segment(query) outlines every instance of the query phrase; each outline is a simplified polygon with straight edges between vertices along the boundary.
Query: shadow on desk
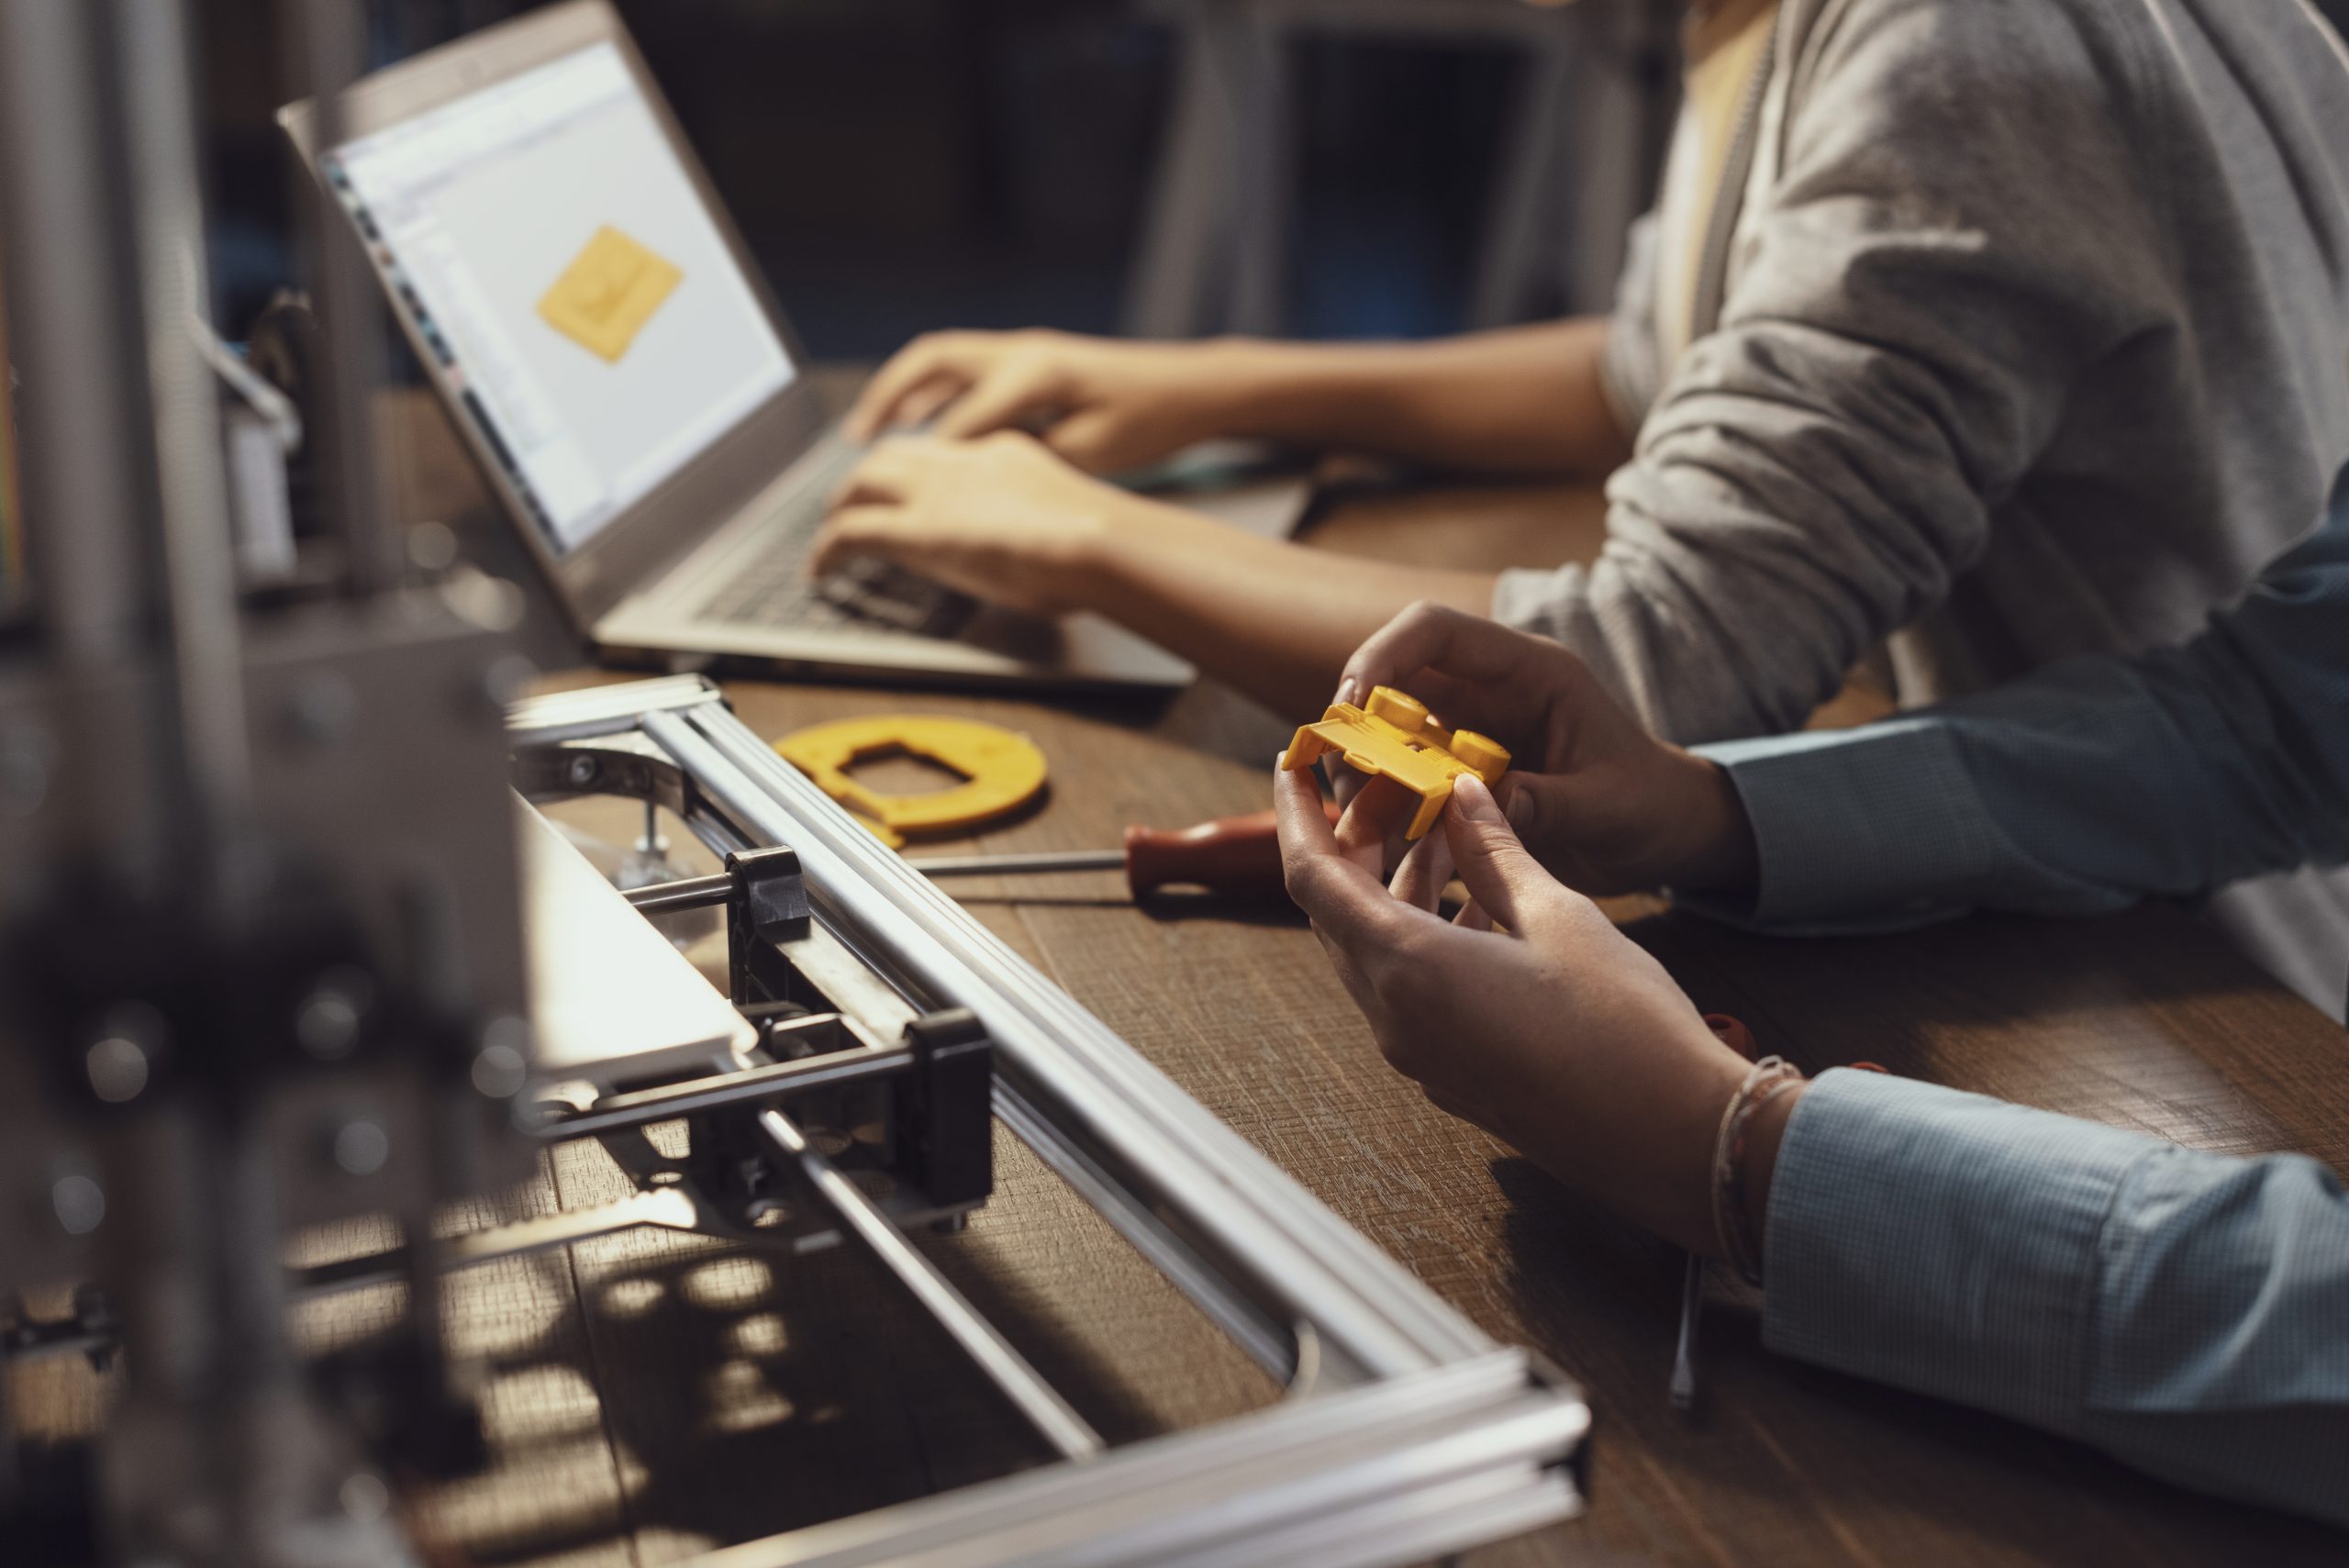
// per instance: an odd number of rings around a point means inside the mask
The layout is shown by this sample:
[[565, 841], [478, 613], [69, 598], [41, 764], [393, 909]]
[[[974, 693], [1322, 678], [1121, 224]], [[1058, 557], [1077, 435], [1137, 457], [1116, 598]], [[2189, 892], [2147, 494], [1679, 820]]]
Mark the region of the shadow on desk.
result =
[[1744, 1018], [1764, 1045], [1812, 1072], [1866, 1059], [1895, 1072], [2228, 1152], [2298, 1149], [2349, 1170], [2349, 1123], [2310, 1083], [2307, 1064], [2310, 1039], [2333, 1034], [2349, 1055], [2349, 1035], [2260, 973], [2215, 931], [2176, 905], [2156, 904], [2112, 916], [2080, 920], [1982, 915], [1912, 931], [1837, 940], [1758, 938], [1678, 911], [1636, 919], [1624, 928], [1680, 978], [1702, 1008]]
[[[2260, 1563], [2339, 1562], [2349, 1543], [2322, 1527], [2182, 1492], [2077, 1444], [2002, 1418], [1784, 1360], [1762, 1346], [1759, 1296], [1712, 1270], [1700, 1345], [1701, 1397], [1694, 1412], [1675, 1410], [1665, 1393], [1685, 1254], [1576, 1202], [1529, 1161], [1496, 1159], [1490, 1174], [1507, 1202], [1505, 1277], [1520, 1321], [1544, 1353], [1596, 1381], [1632, 1389], [1605, 1405], [1594, 1440], [1593, 1496], [1607, 1507], [1611, 1485], [1662, 1486], [1686, 1516], [1650, 1526], [1658, 1533], [1738, 1543], [1715, 1561], [1759, 1563], [1818, 1560], [1816, 1532], [1909, 1540], [1920, 1563], [2029, 1561], [2080, 1562], [2250, 1562], [2238, 1549], [2254, 1538]], [[1653, 1351], [1636, 1365], [1593, 1363], [1594, 1346], [1631, 1344]], [[1897, 1561], [1854, 1551], [1846, 1561]]]
[[[494, 1468], [436, 1488], [427, 1511], [434, 1532], [476, 1564], [655, 1563], [1011, 1474], [1055, 1460], [967, 1358], [870, 1256], [852, 1245], [802, 1258], [640, 1231], [469, 1273], [452, 1281], [450, 1319], [459, 1340], [491, 1351], [484, 1396]], [[962, 1234], [915, 1239], [954, 1284], [1113, 1445], [1261, 1408], [1281, 1394], [1010, 1135], [997, 1129], [997, 1192]], [[553, 1198], [575, 1207], [607, 1199], [620, 1179], [598, 1150], [559, 1150]], [[1173, 1368], [1187, 1368], [1197, 1386], [1177, 1386]]]

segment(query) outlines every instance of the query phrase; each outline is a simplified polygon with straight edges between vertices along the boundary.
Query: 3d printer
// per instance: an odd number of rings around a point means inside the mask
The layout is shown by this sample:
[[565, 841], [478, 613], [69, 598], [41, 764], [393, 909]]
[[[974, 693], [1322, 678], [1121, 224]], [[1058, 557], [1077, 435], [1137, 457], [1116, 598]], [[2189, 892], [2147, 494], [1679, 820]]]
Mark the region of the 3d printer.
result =
[[[253, 1565], [422, 1563], [383, 1478], [460, 1474], [483, 1457], [470, 1371], [440, 1329], [438, 1283], [449, 1272], [647, 1225], [696, 1231], [814, 1270], [838, 1243], [869, 1251], [1063, 1462], [718, 1552], [711, 1564], [1404, 1563], [1574, 1514], [1587, 1413], [1572, 1385], [1530, 1355], [1490, 1343], [918, 875], [740, 724], [707, 682], [681, 677], [524, 701], [492, 593], [413, 571], [375, 506], [367, 435], [372, 296], [339, 225], [314, 225], [321, 360], [306, 415], [335, 537], [282, 581], [240, 581], [229, 542], [214, 373], [199, 349], [204, 252], [183, 13], [177, 0], [0, 0], [0, 150], [11, 343], [24, 373], [24, 499], [35, 612], [0, 648], [0, 1362], [70, 1353], [120, 1359], [121, 1379], [79, 1486], [0, 1430], [0, 1534], [13, 1561]], [[1012, 1131], [1291, 1394], [1271, 1410], [1113, 1449], [907, 1238], [987, 1201], [995, 1124]], [[580, 795], [619, 795], [669, 811], [724, 861], [723, 874], [620, 895], [521, 805]], [[485, 1226], [451, 1225], [451, 1206], [523, 1180], [551, 1143], [596, 1140], [636, 1184], [620, 1203]], [[307, 1357], [287, 1326], [300, 1302], [388, 1279], [407, 1284], [396, 1329], [348, 1353]], [[356, 59], [354, 7], [320, 0], [281, 7], [286, 52], [306, 62], [325, 115]], [[643, 917], [702, 905], [725, 911], [730, 994], [707, 986]], [[388, 1216], [396, 1245], [297, 1267], [290, 1245], [309, 1228]]]

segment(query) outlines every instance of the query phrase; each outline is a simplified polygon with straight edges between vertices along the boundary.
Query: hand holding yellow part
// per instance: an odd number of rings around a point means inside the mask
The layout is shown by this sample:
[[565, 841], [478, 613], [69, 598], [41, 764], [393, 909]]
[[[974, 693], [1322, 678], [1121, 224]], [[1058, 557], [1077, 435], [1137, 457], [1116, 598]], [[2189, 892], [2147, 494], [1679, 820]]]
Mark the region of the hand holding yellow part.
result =
[[1299, 728], [1283, 762], [1289, 772], [1310, 766], [1327, 753], [1339, 752], [1349, 765], [1374, 777], [1388, 777], [1420, 797], [1421, 805], [1405, 831], [1408, 840], [1422, 838], [1440, 817], [1459, 776], [1474, 773], [1488, 785], [1497, 785], [1510, 766], [1510, 752], [1486, 737], [1469, 730], [1447, 730], [1433, 719], [1425, 706], [1399, 690], [1382, 686], [1372, 691], [1366, 708], [1345, 703], [1330, 705], [1320, 722]]
[[[844, 720], [799, 730], [774, 743], [775, 751], [870, 826], [891, 848], [902, 847], [907, 835], [934, 834], [974, 828], [1024, 806], [1042, 789], [1047, 773], [1044, 754], [1028, 737], [996, 726], [958, 718], [900, 715]], [[929, 762], [961, 776], [963, 782], [943, 791], [913, 795], [882, 795], [861, 783], [847, 771], [858, 763], [888, 755], [905, 755]]]

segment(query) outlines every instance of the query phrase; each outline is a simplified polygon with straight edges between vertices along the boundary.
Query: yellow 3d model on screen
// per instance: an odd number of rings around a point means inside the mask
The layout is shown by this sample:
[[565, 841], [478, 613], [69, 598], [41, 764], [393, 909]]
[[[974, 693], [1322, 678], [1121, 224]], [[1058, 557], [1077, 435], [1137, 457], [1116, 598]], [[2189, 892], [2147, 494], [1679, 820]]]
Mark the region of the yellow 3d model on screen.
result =
[[538, 304], [539, 314], [549, 325], [608, 362], [618, 363], [684, 277], [681, 269], [615, 228], [607, 225], [599, 228]]

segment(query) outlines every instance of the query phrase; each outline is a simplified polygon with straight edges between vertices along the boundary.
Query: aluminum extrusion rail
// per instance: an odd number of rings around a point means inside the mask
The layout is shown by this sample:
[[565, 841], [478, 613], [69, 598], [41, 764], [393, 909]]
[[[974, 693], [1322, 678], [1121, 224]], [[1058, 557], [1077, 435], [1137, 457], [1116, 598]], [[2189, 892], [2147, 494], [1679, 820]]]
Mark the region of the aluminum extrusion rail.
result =
[[[1364, 1568], [1421, 1561], [1578, 1515], [1588, 1410], [1573, 1384], [1528, 1351], [1497, 1346], [885, 846], [735, 719], [713, 684], [683, 677], [526, 703], [508, 717], [523, 775], [552, 796], [618, 787], [679, 809], [698, 838], [721, 851], [782, 844], [796, 853], [818, 927], [913, 1009], [969, 1008], [994, 1047], [996, 1117], [1252, 1358], [1291, 1383], [1290, 1397], [1251, 1416], [1104, 1451], [1079, 1418], [1056, 1434], [1052, 1408], [1066, 1404], [1011, 1352], [884, 1213], [808, 1146], [780, 1109], [761, 1108], [755, 1120], [851, 1231], [904, 1282], [1038, 1429], [1083, 1463], [1064, 1463], [716, 1551], [693, 1568], [1232, 1568], [1273, 1560]], [[761, 1071], [642, 1092], [585, 1113], [634, 1122], [687, 1103], [755, 1106], [772, 1092]], [[648, 913], [712, 900], [718, 880], [642, 891], [634, 901]], [[862, 1074], [804, 1057], [775, 1076]], [[562, 1118], [551, 1137], [596, 1126]]]
[[[716, 703], [646, 716], [642, 728], [737, 819], [799, 852], [814, 888], [907, 974], [976, 1012], [1009, 1064], [1147, 1168], [1161, 1197], [1260, 1273], [1261, 1281], [1317, 1327], [1327, 1345], [1373, 1376], [1389, 1376], [1493, 1348], [1492, 1342], [1431, 1296], [1417, 1280], [1372, 1248], [1257, 1150], [1204, 1111], [1106, 1027], [888, 850]], [[1222, 1203], [1199, 1202], [1202, 1192], [1216, 1192]]]

